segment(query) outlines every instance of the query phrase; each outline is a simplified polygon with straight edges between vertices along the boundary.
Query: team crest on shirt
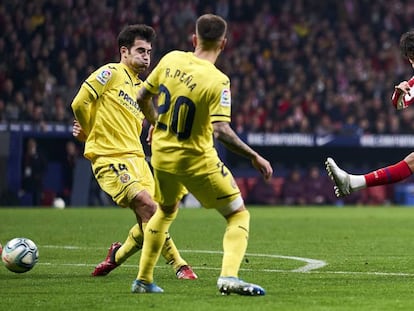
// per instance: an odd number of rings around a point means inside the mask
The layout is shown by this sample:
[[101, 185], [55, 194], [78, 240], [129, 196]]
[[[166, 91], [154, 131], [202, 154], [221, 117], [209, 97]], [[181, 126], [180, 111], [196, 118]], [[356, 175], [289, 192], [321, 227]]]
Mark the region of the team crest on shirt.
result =
[[111, 77], [112, 76], [112, 72], [111, 71], [107, 69], [103, 69], [96, 77], [97, 81], [103, 85], [105, 85]]
[[229, 89], [225, 88], [227, 89], [223, 89], [221, 93], [220, 105], [225, 107], [229, 107], [231, 104], [231, 96], [230, 89]]
[[130, 175], [126, 173], [123, 174], [119, 176], [121, 183], [127, 183], [130, 179]]

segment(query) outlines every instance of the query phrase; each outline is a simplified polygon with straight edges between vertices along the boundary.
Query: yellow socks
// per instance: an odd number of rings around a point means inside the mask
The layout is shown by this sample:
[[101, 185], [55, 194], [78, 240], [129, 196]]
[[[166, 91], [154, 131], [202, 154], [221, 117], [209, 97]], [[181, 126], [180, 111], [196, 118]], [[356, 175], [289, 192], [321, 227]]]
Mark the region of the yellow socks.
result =
[[[115, 262], [118, 264], [122, 264], [128, 258], [142, 248], [143, 242], [143, 233], [139, 225], [137, 224], [130, 229], [128, 236], [125, 241], [122, 245], [117, 251], [115, 255]], [[164, 245], [162, 249], [162, 256], [166, 259], [167, 263], [172, 265], [172, 266], [175, 271], [179, 269], [182, 265], [187, 265], [187, 262], [181, 257], [177, 248], [174, 242], [168, 233]], [[148, 223], [143, 223], [142, 225], [144, 232]]]
[[[157, 210], [148, 223], [145, 229], [145, 241], [142, 250], [139, 267], [139, 272], [137, 278], [138, 279], [148, 283], [153, 283], [153, 271], [160, 255], [162, 247], [165, 243], [170, 250], [174, 249], [177, 254], [178, 253], [170, 237], [167, 244], [166, 240], [169, 236], [168, 231], [172, 222], [176, 217], [178, 210], [171, 214], [166, 214], [158, 207]], [[172, 260], [175, 260], [172, 255]]]
[[172, 265], [172, 266], [175, 272], [176, 271], [182, 266], [187, 264], [187, 262], [181, 257], [179, 252], [173, 240], [168, 233], [166, 238], [165, 243], [162, 249], [161, 254], [166, 260], [168, 264]]
[[236, 213], [232, 215], [227, 218], [227, 224], [226, 231], [223, 238], [223, 247], [224, 253], [222, 263], [222, 268], [220, 276], [224, 277], [229, 276], [238, 277], [238, 272], [247, 248], [248, 243], [250, 215], [248, 211], [244, 209], [244, 211]]
[[[137, 224], [130, 229], [128, 236], [125, 241], [115, 254], [115, 261], [117, 264], [121, 264], [128, 258], [142, 248], [143, 242], [143, 233], [139, 225]], [[145, 224], [143, 223], [142, 225], [145, 230], [146, 222]]]

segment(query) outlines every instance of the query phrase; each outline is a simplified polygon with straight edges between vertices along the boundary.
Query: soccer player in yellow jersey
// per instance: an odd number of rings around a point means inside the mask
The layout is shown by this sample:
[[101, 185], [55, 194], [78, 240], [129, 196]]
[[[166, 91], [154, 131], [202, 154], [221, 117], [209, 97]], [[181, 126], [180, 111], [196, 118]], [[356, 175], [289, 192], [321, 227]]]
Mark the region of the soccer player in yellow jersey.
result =
[[[152, 45], [155, 35], [154, 29], [145, 25], [131, 25], [124, 28], [118, 36], [118, 43], [120, 54], [120, 62], [107, 64], [101, 67], [90, 75], [84, 82], [72, 103], [72, 108], [76, 119], [73, 130], [74, 135], [81, 139], [85, 140], [85, 149], [84, 156], [91, 161], [93, 173], [101, 188], [110, 195], [119, 206], [129, 208], [135, 213], [137, 224], [130, 229], [128, 237], [122, 245], [118, 242], [112, 244], [105, 260], [96, 267], [92, 274], [94, 276], [101, 276], [109, 273], [142, 247], [143, 241], [143, 232], [150, 217], [154, 214], [157, 204], [153, 201], [154, 189], [154, 178], [146, 161], [140, 138], [144, 117], [136, 101], [136, 96], [143, 82], [137, 76], [149, 67]], [[175, 270], [178, 278], [183, 279], [193, 279], [197, 278], [191, 268], [181, 256], [169, 235], [167, 233], [163, 247], [163, 255]]]
[[[217, 282], [220, 293], [257, 296], [266, 294], [264, 289], [258, 285], [246, 282], [238, 278], [239, 269], [246, 250], [249, 232], [249, 213], [245, 206], [238, 187], [231, 173], [219, 158], [214, 145], [213, 136], [231, 150], [250, 159], [254, 167], [259, 170], [266, 180], [271, 178], [273, 171], [271, 164], [241, 140], [230, 127], [231, 113], [230, 79], [215, 67], [214, 63], [226, 44], [226, 22], [217, 15], [208, 14], [199, 17], [196, 23], [196, 33], [193, 37], [194, 52], [173, 51], [165, 55], [144, 83], [144, 87], [140, 89], [137, 100], [146, 117], [154, 126], [152, 138], [152, 162], [155, 180], [155, 199], [159, 203], [159, 207], [145, 229], [144, 242], [140, 263], [138, 278], [133, 282], [132, 291], [139, 293], [151, 293], [164, 291], [153, 282], [153, 271], [171, 223], [176, 217], [181, 194], [186, 188], [198, 199], [204, 208], [214, 208], [226, 219], [227, 225], [223, 240], [224, 251], [220, 276]], [[158, 94], [158, 110], [156, 111], [150, 99]]]

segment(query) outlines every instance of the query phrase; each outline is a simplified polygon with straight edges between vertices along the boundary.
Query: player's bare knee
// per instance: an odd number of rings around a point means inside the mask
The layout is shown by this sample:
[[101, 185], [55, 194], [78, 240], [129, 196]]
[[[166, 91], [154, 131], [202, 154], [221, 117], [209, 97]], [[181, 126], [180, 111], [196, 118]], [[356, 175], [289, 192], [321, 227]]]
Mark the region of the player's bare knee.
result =
[[404, 160], [408, 165], [413, 173], [414, 171], [414, 152], [411, 153], [407, 156], [406, 156]]
[[135, 213], [142, 221], [143, 222], [148, 222], [155, 212], [157, 207], [157, 205], [149, 194], [149, 193], [144, 190], [140, 192], [135, 196], [131, 206]]

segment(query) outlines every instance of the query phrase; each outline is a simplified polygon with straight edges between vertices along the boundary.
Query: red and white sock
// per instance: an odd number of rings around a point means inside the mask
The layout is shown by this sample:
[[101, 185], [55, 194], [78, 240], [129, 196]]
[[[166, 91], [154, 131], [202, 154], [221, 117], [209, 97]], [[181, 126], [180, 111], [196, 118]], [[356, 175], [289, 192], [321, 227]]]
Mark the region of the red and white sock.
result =
[[412, 175], [412, 171], [406, 162], [403, 160], [395, 164], [379, 169], [364, 175], [366, 184], [366, 187], [371, 187], [381, 185], [392, 184], [398, 182], [407, 178]]

